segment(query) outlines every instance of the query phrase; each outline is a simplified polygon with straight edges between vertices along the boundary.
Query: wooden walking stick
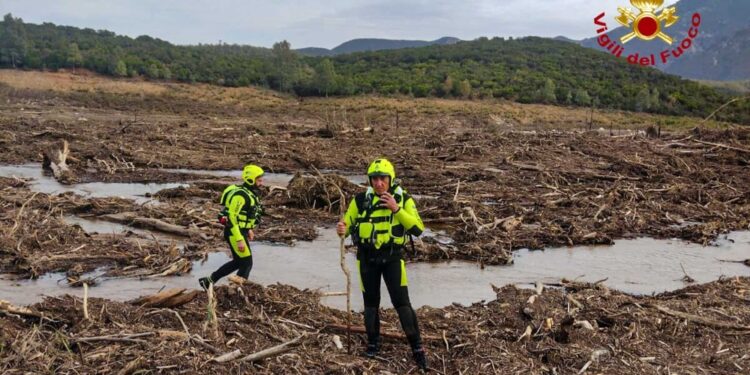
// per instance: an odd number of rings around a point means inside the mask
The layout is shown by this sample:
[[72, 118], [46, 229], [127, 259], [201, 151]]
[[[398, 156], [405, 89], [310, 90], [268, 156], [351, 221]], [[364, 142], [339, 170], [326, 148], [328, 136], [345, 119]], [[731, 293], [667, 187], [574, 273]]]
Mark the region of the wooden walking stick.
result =
[[[351, 355], [351, 322], [352, 318], [351, 307], [351, 275], [346, 263], [345, 257], [346, 253], [345, 246], [345, 236], [340, 234], [340, 262], [341, 268], [346, 277], [346, 288], [347, 310], [347, 353]], [[342, 219], [346, 211], [345, 197], [342, 191], [339, 188], [340, 196], [340, 211]]]
[[344, 236], [340, 236], [340, 259], [341, 267], [346, 277], [347, 283], [346, 287], [347, 309], [347, 353], [351, 355], [351, 332], [350, 334], [352, 316], [351, 313], [351, 291], [350, 272], [346, 264], [345, 257], [345, 246], [344, 244], [345, 240]]

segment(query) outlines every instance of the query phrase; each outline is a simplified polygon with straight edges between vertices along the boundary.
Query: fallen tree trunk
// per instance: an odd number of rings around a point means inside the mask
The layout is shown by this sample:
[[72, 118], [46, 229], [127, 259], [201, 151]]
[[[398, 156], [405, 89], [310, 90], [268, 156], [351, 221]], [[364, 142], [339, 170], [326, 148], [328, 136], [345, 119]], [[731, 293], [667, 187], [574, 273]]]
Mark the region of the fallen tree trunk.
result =
[[177, 235], [190, 238], [190, 237], [197, 236], [205, 240], [211, 238], [198, 230], [193, 229], [165, 222], [158, 219], [142, 217], [138, 217], [134, 212], [124, 212], [124, 213], [110, 214], [99, 216], [101, 219], [118, 223], [146, 229], [150, 229], [158, 231]]
[[169, 308], [178, 307], [190, 302], [197, 297], [201, 292], [197, 290], [194, 290], [187, 293], [184, 293], [168, 300], [161, 304], [160, 307], [165, 307]]

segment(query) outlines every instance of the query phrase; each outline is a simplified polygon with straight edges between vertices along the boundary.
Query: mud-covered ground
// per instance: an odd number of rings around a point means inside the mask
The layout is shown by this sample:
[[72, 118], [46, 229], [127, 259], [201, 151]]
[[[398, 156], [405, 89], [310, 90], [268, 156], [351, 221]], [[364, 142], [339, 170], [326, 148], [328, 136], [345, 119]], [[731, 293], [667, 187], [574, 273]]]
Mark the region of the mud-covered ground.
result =
[[[750, 228], [750, 186], [750, 130], [726, 125], [724, 130], [698, 130], [657, 134], [629, 130], [583, 131], [586, 118], [575, 120], [575, 113], [561, 108], [557, 122], [544, 117], [545, 106], [513, 107], [505, 118], [469, 103], [463, 111], [451, 103], [384, 99], [299, 101], [278, 96], [227, 103], [215, 98], [192, 102], [184, 97], [153, 94], [137, 100], [130, 94], [97, 94], [17, 90], [4, 90], [8, 98], [0, 111], [0, 163], [37, 163], [67, 141], [71, 147], [67, 162], [74, 173], [70, 182], [191, 182], [196, 176], [165, 172], [159, 168], [238, 169], [247, 162], [259, 163], [270, 172], [306, 172], [322, 189], [312, 189], [305, 184], [268, 191], [264, 201], [269, 213], [257, 239], [287, 242], [314, 238], [316, 226], [333, 224], [339, 211], [339, 186], [343, 180], [318, 173], [331, 170], [351, 174], [362, 173], [371, 159], [385, 155], [395, 163], [404, 187], [417, 198], [418, 206], [428, 227], [443, 229], [456, 241], [448, 245], [425, 239], [407, 252], [412, 260], [466, 259], [485, 264], [507, 264], [514, 249], [587, 244], [608, 244], [617, 239], [639, 236], [675, 237], [708, 245], [721, 232]], [[114, 200], [82, 200], [67, 196], [67, 203], [39, 195], [28, 205], [91, 217], [132, 211], [137, 217], [156, 219], [201, 233], [189, 248], [222, 248], [220, 229], [215, 226], [216, 196], [229, 181], [210, 176], [187, 187], [157, 195], [163, 204], [152, 207]], [[21, 236], [69, 230], [48, 219], [42, 224], [32, 223], [3, 237], [8, 244], [0, 260], [6, 270], [35, 275], [17, 255], [58, 246], [68, 240], [44, 241]], [[3, 226], [14, 227], [19, 209], [31, 193], [20, 188], [5, 187], [13, 192], [13, 202], [5, 200]], [[562, 129], [523, 130], [535, 126], [517, 119], [537, 116], [536, 121], [551, 121]], [[348, 200], [361, 187], [342, 186]], [[616, 114], [603, 112], [608, 122]], [[635, 121], [645, 121], [641, 115], [632, 115]]]
[[[231, 179], [166, 172], [162, 168], [237, 170], [249, 161], [262, 165], [268, 172], [299, 173], [287, 187], [267, 187], [262, 194], [267, 214], [256, 234], [258, 240], [289, 243], [315, 238], [315, 227], [334, 224], [341, 210], [341, 194], [347, 202], [361, 188], [334, 174], [362, 174], [371, 158], [386, 156], [395, 163], [403, 185], [414, 196], [428, 228], [444, 230], [455, 241], [445, 244], [426, 237], [406, 254], [413, 261], [464, 259], [484, 264], [507, 264], [514, 249], [604, 243], [637, 236], [675, 237], [708, 245], [721, 232], [750, 229], [750, 130], [736, 126], [709, 122], [689, 131], [701, 121], [597, 110], [589, 126], [590, 111], [508, 103], [374, 98], [298, 100], [263, 91], [111, 80], [91, 86], [90, 77], [48, 76], [8, 80], [3, 72], [0, 87], [0, 164], [38, 164], [69, 142], [70, 182], [184, 182], [190, 186], [157, 192], [149, 205], [122, 198], [92, 198], [72, 194], [50, 195], [33, 191], [31, 181], [0, 177], [0, 272], [27, 278], [54, 271], [66, 272], [71, 285], [94, 284], [81, 276], [100, 267], [110, 276], [165, 276], [189, 272], [191, 261], [226, 248], [216, 219], [218, 194]], [[737, 277], [653, 297], [635, 297], [604, 289], [603, 285], [564, 283], [540, 292], [504, 287], [490, 303], [418, 310], [432, 368], [439, 373], [626, 374], [743, 374], [750, 368], [750, 279]], [[88, 319], [83, 318], [83, 301], [77, 297], [49, 298], [25, 313], [0, 303], [0, 373], [205, 373], [209, 372], [314, 373], [415, 373], [405, 343], [386, 339], [380, 359], [366, 360], [336, 347], [339, 339], [346, 347], [346, 335], [329, 325], [345, 323], [345, 313], [322, 306], [315, 293], [280, 285], [266, 287], [253, 285], [218, 287], [218, 334], [204, 326], [207, 314], [205, 293], [174, 309], [144, 307], [101, 299], [87, 300]], [[163, 240], [135, 232], [120, 234], [90, 234], [63, 219], [69, 215], [145, 228], [156, 234], [167, 231], [172, 237]], [[239, 349], [243, 356], [301, 337], [292, 350], [258, 362], [211, 362], [218, 355]], [[383, 313], [384, 331], [399, 332], [397, 317], [390, 311]], [[354, 349], [360, 351], [363, 337], [354, 334]]]
[[[51, 195], [32, 191], [25, 180], [0, 177], [0, 207], [4, 213], [0, 220], [3, 233], [0, 237], [0, 273], [13, 273], [21, 277], [36, 277], [48, 272], [66, 272], [73, 283], [82, 274], [103, 266], [108, 272], [105, 276], [142, 276], [163, 273], [169, 275], [189, 271], [189, 261], [205, 257], [208, 252], [223, 250], [227, 247], [222, 236], [223, 228], [216, 220], [217, 206], [213, 196], [221, 193], [210, 189], [224, 187], [209, 181], [196, 184], [205, 188], [180, 188], [160, 191], [154, 204], [136, 204], [131, 200], [119, 198], [86, 198], [73, 194]], [[285, 200], [275, 198], [280, 194], [270, 193], [266, 196], [270, 205], [262, 227], [257, 230], [257, 236], [263, 240], [290, 244], [298, 240], [311, 240], [316, 237], [315, 224], [331, 219], [327, 211], [303, 210], [270, 203]], [[64, 217], [72, 215], [91, 220], [112, 221], [148, 230], [160, 238], [130, 231], [124, 234], [88, 234], [80, 226], [67, 223]], [[154, 226], [150, 219], [173, 226], [164, 230]], [[176, 198], [197, 190], [194, 195], [206, 195], [206, 198], [195, 197], [184, 199]], [[291, 222], [290, 217], [300, 219]]]
[[[352, 354], [347, 354], [347, 334], [332, 325], [346, 326], [346, 313], [319, 305], [316, 293], [279, 285], [266, 287], [248, 284], [224, 286], [217, 288], [217, 326], [205, 325], [207, 313], [205, 292], [183, 306], [172, 308], [151, 308], [93, 298], [85, 303], [89, 318], [84, 320], [84, 301], [78, 297], [49, 298], [20, 314], [7, 306], [0, 306], [0, 371], [6, 374], [37, 373], [248, 373], [416, 373], [404, 339], [385, 338], [379, 358], [371, 360], [360, 357], [364, 336], [352, 333]], [[750, 300], [750, 278], [732, 278], [651, 297], [635, 297], [608, 290], [601, 285], [564, 282], [557, 287], [522, 290], [511, 286], [498, 289], [496, 301], [440, 309], [420, 308], [418, 313], [430, 365], [434, 373], [583, 374], [745, 374], [750, 366], [750, 315], [747, 306]], [[245, 356], [298, 338], [289, 350], [256, 362], [242, 361]], [[391, 310], [381, 314], [383, 332], [399, 333], [398, 319]], [[237, 350], [241, 357], [221, 364], [211, 360]], [[361, 315], [354, 314], [354, 324], [360, 326]]]

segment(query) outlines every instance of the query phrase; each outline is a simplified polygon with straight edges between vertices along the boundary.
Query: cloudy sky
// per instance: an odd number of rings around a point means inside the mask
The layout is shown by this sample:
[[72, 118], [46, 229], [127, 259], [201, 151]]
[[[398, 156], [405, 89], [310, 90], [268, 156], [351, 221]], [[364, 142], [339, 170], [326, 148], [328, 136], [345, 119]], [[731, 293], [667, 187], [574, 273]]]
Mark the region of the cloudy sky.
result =
[[[350, 39], [368, 37], [380, 38], [433, 40], [445, 36], [451, 36], [469, 40], [482, 36], [521, 36], [534, 35], [551, 37], [561, 35], [576, 39], [595, 35], [593, 18], [604, 10], [607, 15], [607, 23], [614, 27], [614, 17], [618, 6], [631, 6], [627, 0], [328, 0], [324, 1], [280, 0], [259, 1], [253, 0], [50, 0], [0, 0], [0, 13], [11, 13], [29, 23], [51, 22], [57, 24], [108, 30], [133, 37], [148, 35], [179, 44], [215, 43], [222, 42], [270, 47], [274, 42], [286, 39], [296, 48], [313, 46], [331, 48]], [[677, 0], [667, 0], [665, 4], [672, 4]]]

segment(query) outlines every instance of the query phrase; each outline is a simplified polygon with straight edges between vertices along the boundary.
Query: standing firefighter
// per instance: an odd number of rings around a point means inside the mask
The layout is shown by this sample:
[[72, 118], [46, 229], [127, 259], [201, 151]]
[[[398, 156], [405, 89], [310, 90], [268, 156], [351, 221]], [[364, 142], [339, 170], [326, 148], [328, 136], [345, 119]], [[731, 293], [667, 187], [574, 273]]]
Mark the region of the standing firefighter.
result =
[[351, 202], [345, 215], [337, 226], [337, 233], [342, 236], [350, 235], [357, 247], [357, 265], [360, 275], [361, 288], [364, 300], [364, 321], [367, 333], [368, 343], [364, 356], [375, 357], [379, 351], [380, 331], [379, 309], [381, 277], [384, 279], [393, 305], [396, 310], [418, 366], [423, 370], [427, 369], [426, 356], [422, 344], [416, 315], [410, 303], [407, 287], [408, 283], [403, 255], [403, 250], [409, 235], [421, 235], [424, 227], [413, 200], [402, 187], [395, 183], [395, 169], [387, 159], [377, 159], [370, 164], [367, 173], [370, 185], [366, 192], [357, 194]]
[[219, 215], [219, 221], [224, 224], [224, 238], [229, 244], [232, 254], [232, 260], [223, 265], [209, 276], [199, 279], [200, 285], [204, 288], [208, 288], [209, 284], [214, 283], [236, 270], [238, 276], [247, 279], [253, 265], [252, 254], [249, 244], [254, 238], [253, 229], [259, 224], [262, 211], [258, 187], [263, 185], [264, 170], [256, 165], [248, 164], [243, 169], [242, 175], [243, 185], [230, 185], [223, 192], [219, 202], [225, 207]]

